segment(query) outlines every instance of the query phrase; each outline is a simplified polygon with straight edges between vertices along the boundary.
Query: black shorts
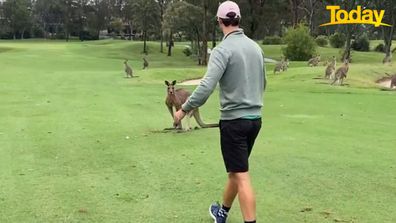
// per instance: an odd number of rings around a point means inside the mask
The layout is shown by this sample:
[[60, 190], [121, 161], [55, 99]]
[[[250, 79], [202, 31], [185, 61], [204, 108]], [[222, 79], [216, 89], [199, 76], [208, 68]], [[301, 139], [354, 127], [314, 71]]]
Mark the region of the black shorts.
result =
[[247, 172], [249, 169], [249, 164], [248, 159], [250, 155], [256, 138], [261, 128], [261, 119], [256, 119], [252, 120], [248, 119], [237, 119], [233, 120], [220, 120], [220, 131], [221, 149], [225, 165], [227, 172]]

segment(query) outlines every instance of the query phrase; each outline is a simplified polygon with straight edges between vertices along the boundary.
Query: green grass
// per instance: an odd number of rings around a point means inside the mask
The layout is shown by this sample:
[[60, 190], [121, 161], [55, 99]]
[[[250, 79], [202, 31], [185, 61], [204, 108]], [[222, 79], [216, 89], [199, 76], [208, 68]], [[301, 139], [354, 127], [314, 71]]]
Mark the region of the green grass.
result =
[[[171, 126], [172, 121], [164, 104], [165, 96], [164, 80], [183, 80], [202, 76], [206, 70], [182, 54], [183, 43], [177, 44], [173, 57], [158, 53], [159, 43], [149, 43], [150, 69], [142, 71], [142, 42], [113, 41], [81, 42], [36, 41], [0, 41], [0, 222], [206, 222], [211, 222], [206, 211], [210, 202], [220, 199], [226, 177], [219, 148], [218, 129], [195, 130], [187, 133], [163, 133], [162, 129]], [[292, 62], [288, 71], [276, 76], [272, 75], [273, 65], [267, 64], [269, 84], [265, 95], [264, 122], [251, 159], [251, 172], [257, 197], [258, 218], [260, 222], [360, 222], [396, 222], [396, 166], [395, 91], [381, 91], [373, 81], [395, 70], [394, 66], [382, 66], [383, 54], [354, 52], [352, 65], [344, 86], [329, 86], [325, 80], [316, 78], [324, 75], [324, 67], [308, 68], [305, 62]], [[207, 122], [217, 122], [219, 116], [217, 91], [200, 112]], [[128, 57], [139, 78], [129, 79], [124, 78], [122, 61]], [[266, 56], [273, 58], [280, 58], [280, 46], [263, 46]], [[242, 222], [237, 201], [229, 218], [230, 223]], [[338, 49], [320, 48], [322, 58], [338, 54]], [[300, 211], [311, 207], [312, 211]]]

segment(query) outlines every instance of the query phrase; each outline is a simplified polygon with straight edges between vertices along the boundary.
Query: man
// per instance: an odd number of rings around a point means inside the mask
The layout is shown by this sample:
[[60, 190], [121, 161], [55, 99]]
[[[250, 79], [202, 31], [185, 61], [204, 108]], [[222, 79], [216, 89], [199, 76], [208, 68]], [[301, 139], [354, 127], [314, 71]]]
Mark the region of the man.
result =
[[225, 187], [222, 205], [214, 204], [210, 206], [209, 212], [215, 223], [225, 223], [229, 211], [237, 194], [245, 223], [256, 223], [256, 202], [250, 179], [248, 159], [252, 150], [253, 145], [261, 127], [261, 109], [263, 105], [263, 93], [265, 86], [264, 60], [262, 50], [255, 42], [244, 35], [243, 30], [239, 28], [239, 24], [241, 16], [239, 6], [231, 1], [226, 1], [219, 6], [217, 14], [219, 25], [224, 34], [223, 40], [212, 52], [209, 60], [207, 72], [199, 85], [179, 111], [175, 113], [175, 123], [179, 123], [189, 111], [204, 104], [219, 82], [220, 86], [220, 100], [221, 108], [220, 133], [221, 149], [223, 158], [228, 175], [228, 180]]

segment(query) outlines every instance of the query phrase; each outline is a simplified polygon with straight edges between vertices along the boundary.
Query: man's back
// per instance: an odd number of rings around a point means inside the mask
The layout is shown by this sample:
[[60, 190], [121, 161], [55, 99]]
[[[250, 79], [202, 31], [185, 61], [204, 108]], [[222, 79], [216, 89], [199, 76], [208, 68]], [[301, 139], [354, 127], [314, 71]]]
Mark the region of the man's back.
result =
[[220, 98], [222, 115], [222, 119], [225, 120], [239, 118], [245, 115], [262, 115], [260, 110], [263, 104], [263, 94], [265, 83], [264, 64], [262, 52], [261, 48], [252, 40], [245, 36], [241, 30], [239, 30], [228, 35], [216, 49], [228, 59], [227, 65], [225, 71], [220, 80]]

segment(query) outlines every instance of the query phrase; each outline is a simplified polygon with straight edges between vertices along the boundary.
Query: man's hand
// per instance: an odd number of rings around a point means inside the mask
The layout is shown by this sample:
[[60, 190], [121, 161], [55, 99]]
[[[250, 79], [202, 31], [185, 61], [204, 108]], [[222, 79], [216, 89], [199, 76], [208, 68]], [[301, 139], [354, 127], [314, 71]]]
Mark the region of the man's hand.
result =
[[186, 113], [181, 109], [179, 109], [174, 115], [174, 127], [176, 127], [180, 125], [181, 120], [185, 117]]

